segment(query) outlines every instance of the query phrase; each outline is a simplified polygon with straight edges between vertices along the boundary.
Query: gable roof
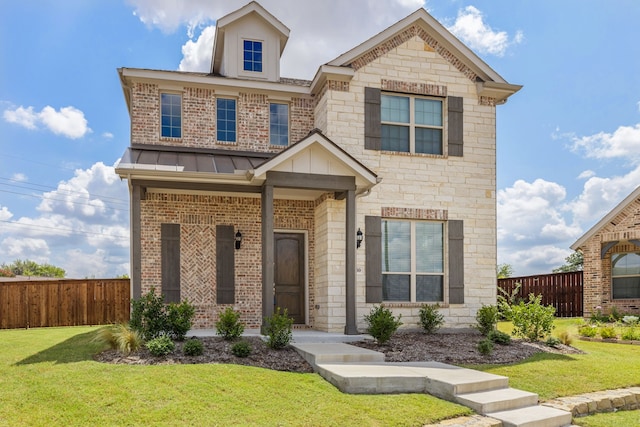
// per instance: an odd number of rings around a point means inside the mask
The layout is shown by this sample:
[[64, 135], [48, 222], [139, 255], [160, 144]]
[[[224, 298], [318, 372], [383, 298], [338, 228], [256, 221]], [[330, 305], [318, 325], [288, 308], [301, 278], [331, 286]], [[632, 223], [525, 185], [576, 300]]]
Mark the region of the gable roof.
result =
[[[495, 98], [498, 103], [503, 103], [511, 95], [519, 90], [523, 86], [510, 84], [463, 43], [458, 39], [424, 9], [421, 8], [364, 42], [334, 59], [325, 65], [332, 67], [348, 67], [357, 69], [388, 51], [409, 38], [417, 35], [444, 58], [457, 68], [471, 80], [477, 84], [479, 95]], [[321, 80], [318, 75], [324, 72], [321, 67], [313, 81]]]
[[592, 227], [571, 246], [571, 250], [577, 250], [581, 247], [592, 237], [597, 233], [632, 203], [636, 200], [640, 198], [640, 185], [597, 223]]
[[226, 15], [216, 21], [216, 26], [211, 66], [210, 70], [212, 74], [217, 69], [219, 69], [224, 47], [225, 28], [229, 25], [253, 13], [257, 14], [279, 34], [280, 38], [280, 54], [281, 56], [289, 37], [290, 29], [265, 9], [257, 1], [252, 1], [241, 8]]

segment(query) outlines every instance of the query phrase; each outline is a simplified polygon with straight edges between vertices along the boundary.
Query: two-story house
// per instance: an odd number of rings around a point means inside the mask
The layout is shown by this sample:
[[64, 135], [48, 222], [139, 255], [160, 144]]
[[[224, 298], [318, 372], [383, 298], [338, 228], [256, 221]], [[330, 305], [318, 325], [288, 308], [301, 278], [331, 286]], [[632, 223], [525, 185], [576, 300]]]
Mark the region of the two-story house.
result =
[[252, 2], [218, 20], [210, 74], [125, 68], [118, 69], [131, 119], [131, 142], [115, 170], [129, 184], [131, 200], [131, 229], [132, 297], [138, 297], [155, 286], [169, 301], [188, 300], [196, 306], [196, 328], [212, 328], [221, 310], [230, 305], [240, 312], [247, 327], [258, 327], [277, 307], [286, 308], [297, 324], [323, 331], [343, 331], [353, 335], [364, 328], [363, 316], [381, 302], [402, 316], [405, 326], [416, 327], [419, 310], [423, 303], [439, 303], [448, 326], [469, 326], [481, 304], [496, 304], [496, 108], [522, 86], [509, 84], [422, 8], [319, 68], [312, 81], [280, 77], [280, 59], [289, 37], [289, 29], [258, 3]]

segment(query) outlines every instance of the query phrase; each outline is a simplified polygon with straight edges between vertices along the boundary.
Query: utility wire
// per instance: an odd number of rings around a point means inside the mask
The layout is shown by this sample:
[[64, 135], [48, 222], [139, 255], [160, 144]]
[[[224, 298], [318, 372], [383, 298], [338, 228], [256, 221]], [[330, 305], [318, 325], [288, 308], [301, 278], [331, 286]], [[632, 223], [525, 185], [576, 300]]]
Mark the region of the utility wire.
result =
[[0, 222], [5, 223], [12, 225], [25, 227], [30, 228], [37, 228], [54, 230], [64, 232], [68, 232], [74, 234], [97, 235], [110, 237], [118, 239], [129, 239], [129, 236], [112, 235], [105, 233], [76, 230], [65, 228], [45, 226], [41, 225], [33, 224], [23, 224], [18, 222], [5, 220], [0, 220]]

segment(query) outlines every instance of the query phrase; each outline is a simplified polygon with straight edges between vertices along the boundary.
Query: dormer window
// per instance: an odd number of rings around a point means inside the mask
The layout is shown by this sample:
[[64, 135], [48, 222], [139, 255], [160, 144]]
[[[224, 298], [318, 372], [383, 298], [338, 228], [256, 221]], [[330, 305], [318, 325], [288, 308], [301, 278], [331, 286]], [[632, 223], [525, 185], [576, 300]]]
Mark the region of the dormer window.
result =
[[258, 72], [263, 72], [262, 51], [262, 41], [244, 40], [243, 45], [243, 68], [245, 71]]

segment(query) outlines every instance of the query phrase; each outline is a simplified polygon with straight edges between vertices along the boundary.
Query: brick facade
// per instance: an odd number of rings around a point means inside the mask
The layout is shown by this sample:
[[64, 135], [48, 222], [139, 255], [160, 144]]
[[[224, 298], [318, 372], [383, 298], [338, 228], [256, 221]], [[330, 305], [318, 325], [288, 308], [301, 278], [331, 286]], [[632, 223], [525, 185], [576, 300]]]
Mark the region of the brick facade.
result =
[[[270, 120], [269, 103], [275, 102], [288, 104], [290, 113], [290, 141], [295, 142], [303, 138], [313, 129], [315, 100], [311, 97], [271, 97], [267, 94], [236, 91], [233, 95], [228, 95], [228, 90], [219, 96], [215, 89], [185, 86], [163, 89], [159, 84], [137, 83], [131, 87], [132, 104], [131, 115], [131, 144], [154, 144], [181, 147], [227, 149], [258, 152], [280, 152], [283, 147], [269, 145], [269, 124]], [[162, 92], [182, 94], [182, 138], [160, 138], [160, 96]], [[233, 143], [216, 141], [216, 101], [218, 97], [237, 99], [237, 141]]]
[[[628, 241], [630, 239], [640, 239], [640, 199], [635, 199], [625, 207], [610, 221], [589, 238], [581, 248], [584, 256], [583, 280], [584, 292], [584, 315], [589, 316], [596, 311], [596, 307], [601, 307], [602, 312], [609, 314], [614, 307], [621, 313], [629, 313], [640, 314], [640, 299], [620, 299], [616, 300], [612, 298], [611, 257], [613, 253], [638, 252], [638, 247]], [[616, 245], [609, 249], [601, 260], [601, 249], [603, 244], [611, 241], [620, 241]]]
[[[243, 238], [241, 249], [235, 252], [235, 309], [241, 312], [241, 319], [248, 328], [258, 328], [262, 322], [261, 221], [260, 198], [148, 192], [141, 204], [142, 224], [142, 292], [146, 293], [153, 287], [159, 290], [161, 281], [160, 224], [165, 223], [180, 223], [180, 252], [181, 298], [186, 299], [196, 306], [195, 328], [213, 328], [219, 313], [227, 307], [216, 305], [216, 224], [233, 225], [235, 230], [241, 230]], [[308, 274], [308, 297], [310, 302], [309, 323], [313, 323], [315, 238], [314, 217], [314, 201], [276, 200], [274, 204], [274, 224], [276, 230], [307, 232]]]

